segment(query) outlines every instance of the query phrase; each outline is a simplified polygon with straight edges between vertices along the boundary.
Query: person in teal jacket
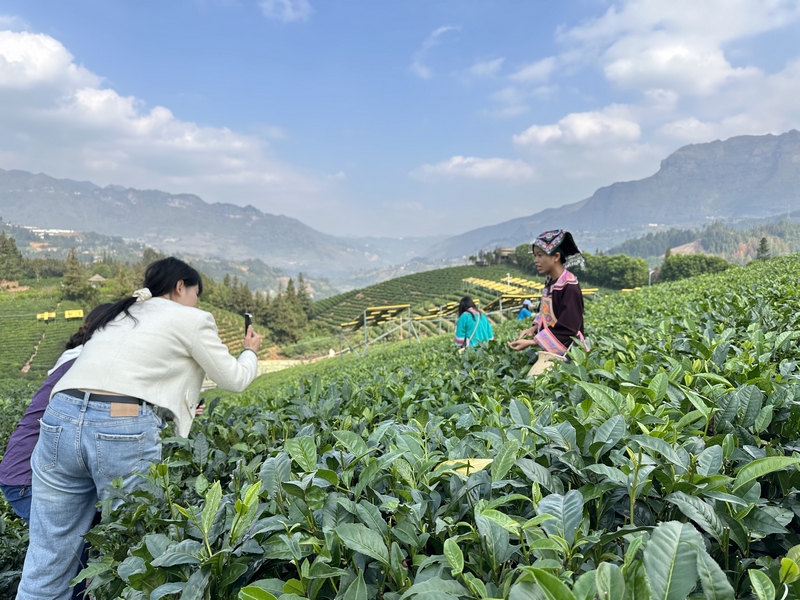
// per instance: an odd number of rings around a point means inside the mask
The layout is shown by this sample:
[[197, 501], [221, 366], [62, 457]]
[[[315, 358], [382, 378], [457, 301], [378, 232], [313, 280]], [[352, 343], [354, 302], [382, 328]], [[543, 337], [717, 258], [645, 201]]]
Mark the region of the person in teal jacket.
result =
[[458, 312], [459, 316], [456, 327], [455, 340], [456, 347], [464, 348], [469, 348], [480, 342], [494, 339], [492, 326], [487, 316], [479, 311], [470, 297], [466, 296], [460, 300]]

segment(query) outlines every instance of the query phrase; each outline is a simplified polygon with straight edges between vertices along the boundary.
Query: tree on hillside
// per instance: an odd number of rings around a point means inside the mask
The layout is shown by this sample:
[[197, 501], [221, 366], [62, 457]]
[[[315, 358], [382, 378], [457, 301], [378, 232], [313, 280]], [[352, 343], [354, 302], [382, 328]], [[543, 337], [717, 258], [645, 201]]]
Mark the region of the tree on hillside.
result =
[[24, 276], [24, 260], [21, 253], [18, 249], [14, 238], [6, 235], [3, 231], [0, 235], [0, 279], [9, 280], [18, 280]]
[[771, 258], [769, 245], [768, 241], [766, 237], [762, 237], [759, 243], [755, 260], [761, 260], [759, 261], [767, 260]]
[[664, 258], [666, 259], [670, 257], [672, 254], [671, 248], [669, 246], [664, 253]]
[[308, 320], [307, 316], [299, 303], [293, 280], [289, 279], [286, 290], [280, 290], [275, 299], [270, 302], [265, 323], [273, 333], [277, 341], [284, 343], [296, 342], [301, 338], [307, 326]]
[[621, 254], [597, 256], [585, 253], [586, 270], [582, 273], [577, 273], [578, 278], [582, 281], [591, 284], [614, 289], [631, 288], [647, 285], [649, 272], [646, 260], [642, 258], [634, 258]]
[[313, 301], [308, 293], [308, 289], [304, 280], [302, 273], [298, 273], [297, 288], [296, 294], [298, 303], [307, 317], [311, 316], [313, 308]]
[[674, 281], [703, 274], [720, 272], [728, 269], [734, 266], [734, 265], [717, 256], [711, 256], [700, 254], [691, 254], [687, 255], [674, 255], [667, 258], [663, 262], [659, 276], [659, 280], [663, 282]]
[[66, 271], [62, 280], [62, 295], [64, 299], [85, 301], [87, 303], [93, 303], [97, 296], [98, 291], [89, 284], [86, 269], [82, 266], [77, 257], [76, 251], [73, 247], [67, 254], [66, 263]]

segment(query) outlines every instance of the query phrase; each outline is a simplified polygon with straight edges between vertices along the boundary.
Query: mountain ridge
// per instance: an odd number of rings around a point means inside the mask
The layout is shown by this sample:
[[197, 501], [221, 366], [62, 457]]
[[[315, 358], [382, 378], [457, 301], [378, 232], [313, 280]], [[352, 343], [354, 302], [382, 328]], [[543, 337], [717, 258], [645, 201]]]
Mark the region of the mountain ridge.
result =
[[135, 239], [165, 252], [176, 252], [237, 260], [257, 258], [272, 266], [288, 271], [328, 276], [401, 263], [417, 256], [417, 249], [442, 238], [407, 238], [403, 240], [376, 238], [340, 238], [317, 231], [292, 217], [264, 213], [251, 205], [243, 206], [227, 203], [207, 203], [195, 194], [173, 194], [157, 190], [141, 190], [114, 185], [102, 187], [91, 182], [54, 178], [42, 173], [0, 169], [0, 215], [8, 222], [45, 228], [67, 229]]
[[[615, 183], [600, 188], [588, 198], [556, 208], [548, 208], [534, 214], [466, 232], [435, 245], [428, 254], [429, 259], [474, 254], [479, 248], [488, 249], [494, 246], [512, 246], [529, 241], [541, 231], [558, 228], [594, 233], [630, 230], [632, 234], [653, 223], [669, 226], [697, 226], [712, 220], [719, 220], [768, 217], [787, 211], [787, 204], [800, 204], [800, 131], [792, 130], [779, 135], [743, 136], [681, 147], [663, 160], [658, 171], [645, 179]], [[603, 249], [617, 242], [610, 236]], [[603, 237], [595, 235], [588, 238], [600, 243]]]

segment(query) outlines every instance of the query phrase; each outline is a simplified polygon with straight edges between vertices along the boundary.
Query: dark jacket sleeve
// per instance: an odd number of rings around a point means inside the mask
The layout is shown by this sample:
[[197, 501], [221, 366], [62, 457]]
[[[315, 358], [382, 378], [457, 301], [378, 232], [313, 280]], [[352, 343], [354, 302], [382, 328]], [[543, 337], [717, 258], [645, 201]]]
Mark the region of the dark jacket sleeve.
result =
[[48, 405], [50, 394], [54, 386], [69, 369], [75, 361], [74, 359], [63, 364], [46, 380], [42, 386], [34, 395], [22, 418], [10, 437], [3, 458], [0, 462], [0, 483], [7, 485], [30, 485], [32, 477], [30, 463], [31, 456], [39, 436], [39, 420], [43, 415]]
[[572, 342], [572, 338], [577, 336], [579, 332], [583, 333], [583, 324], [584, 306], [583, 297], [579, 285], [567, 285], [562, 289], [553, 291], [553, 311], [557, 320], [556, 326], [552, 327], [552, 332], [561, 343], [568, 347]]

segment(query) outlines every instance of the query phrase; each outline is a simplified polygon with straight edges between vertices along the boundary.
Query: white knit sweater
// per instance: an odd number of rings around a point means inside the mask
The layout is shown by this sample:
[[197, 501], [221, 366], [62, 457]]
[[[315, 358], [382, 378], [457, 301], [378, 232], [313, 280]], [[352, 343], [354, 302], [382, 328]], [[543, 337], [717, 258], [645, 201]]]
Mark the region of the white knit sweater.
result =
[[238, 392], [243, 391], [257, 375], [258, 364], [255, 352], [245, 351], [236, 360], [219, 338], [215, 321], [210, 313], [163, 298], [154, 298], [132, 306], [129, 310], [134, 319], [123, 314], [93, 335], [70, 370], [55, 386], [53, 394], [61, 390], [78, 389], [109, 392], [136, 397], [171, 411], [175, 418], [177, 433], [185, 438], [189, 434], [198, 401], [204, 373], [222, 389]]

